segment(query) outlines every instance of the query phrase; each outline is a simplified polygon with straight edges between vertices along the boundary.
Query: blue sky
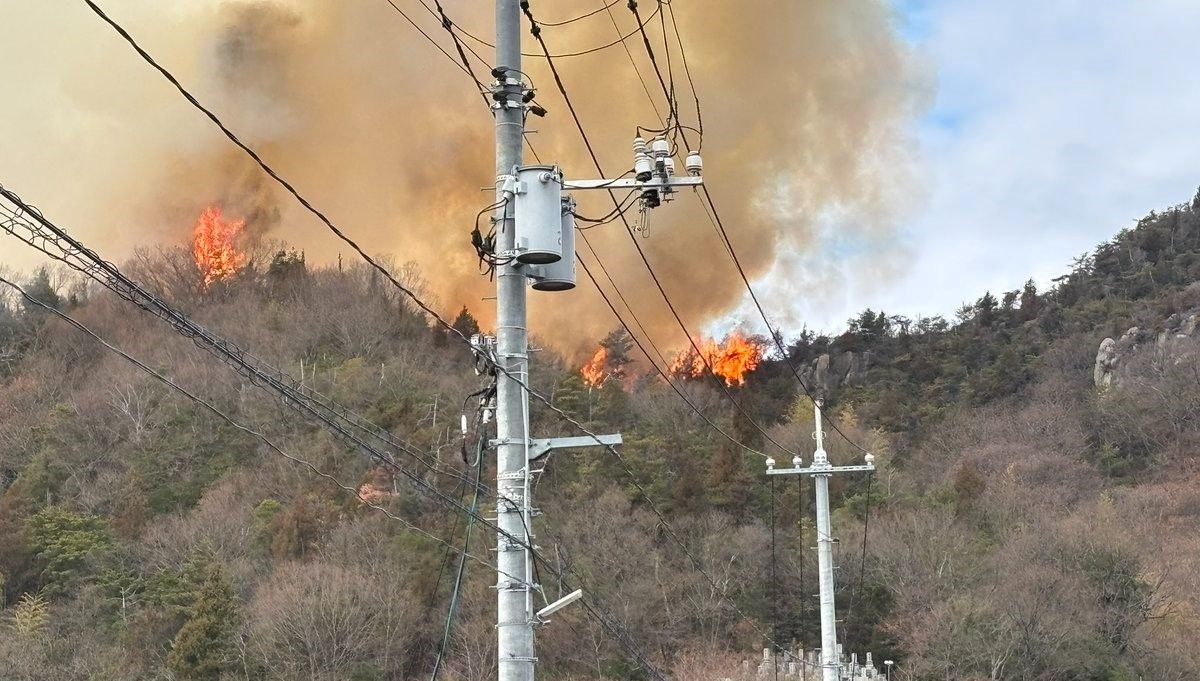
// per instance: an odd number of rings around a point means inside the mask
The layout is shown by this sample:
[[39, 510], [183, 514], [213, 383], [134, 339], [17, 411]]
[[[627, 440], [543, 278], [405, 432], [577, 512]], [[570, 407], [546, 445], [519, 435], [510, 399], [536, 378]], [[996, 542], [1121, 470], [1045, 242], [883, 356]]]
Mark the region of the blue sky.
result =
[[1200, 184], [1200, 72], [1196, 60], [1197, 29], [1200, 25], [1200, 1], [1188, 0], [1082, 2], [1073, 0], [895, 0], [897, 29], [935, 76], [931, 107], [917, 123], [918, 180], [925, 194], [901, 224], [899, 240], [911, 254], [900, 269], [883, 277], [854, 277], [853, 270], [865, 263], [871, 248], [844, 244], [813, 256], [849, 258], [846, 291], [827, 300], [800, 304], [810, 327], [835, 331], [856, 311], [869, 307], [910, 315], [951, 314], [961, 304], [989, 290], [995, 293], [1016, 288], [1029, 276], [1045, 287], [1077, 256], [1152, 210], [1191, 200]]

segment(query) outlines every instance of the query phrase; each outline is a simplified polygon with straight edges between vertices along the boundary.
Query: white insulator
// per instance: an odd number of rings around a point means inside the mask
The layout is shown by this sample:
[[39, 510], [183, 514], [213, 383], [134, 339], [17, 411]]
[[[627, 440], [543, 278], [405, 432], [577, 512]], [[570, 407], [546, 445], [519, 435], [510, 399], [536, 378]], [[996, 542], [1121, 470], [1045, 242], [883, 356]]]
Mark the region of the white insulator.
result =
[[468, 431], [467, 426], [467, 418], [465, 414], [461, 414], [460, 417], [461, 421], [460, 425], [461, 431], [464, 437], [465, 437]]
[[519, 188], [515, 195], [513, 208], [515, 223], [515, 245], [517, 262], [527, 264], [545, 264], [557, 262], [562, 256], [561, 215], [562, 177], [557, 166], [534, 165], [518, 168], [517, 173]]
[[792, 463], [794, 468], [798, 468], [802, 467], [803, 462], [802, 461], [802, 457], [798, 455], [793, 457]]
[[867, 453], [864, 458], [866, 464], [870, 465], [874, 463], [875, 458], [873, 454]]
[[635, 156], [634, 169], [636, 179], [640, 182], [645, 182], [651, 179], [653, 171], [653, 164], [649, 156], [645, 153], [641, 153]]
[[772, 458], [767, 458], [766, 461], [766, 465], [768, 469], [772, 469], [774, 468], [776, 463], [774, 459]]
[[675, 163], [673, 158], [667, 157], [664, 161], [664, 165], [665, 171], [667, 176], [673, 176], [675, 173]]
[[651, 143], [651, 150], [654, 156], [660, 158], [664, 158], [670, 156], [670, 146], [668, 141], [664, 138], [656, 138]]
[[692, 151], [686, 156], [685, 165], [686, 172], [691, 176], [699, 176], [702, 174], [703, 166], [702, 158], [698, 152]]
[[634, 139], [633, 147], [635, 155], [648, 153], [648, 147], [645, 139], [640, 136], [636, 136]]

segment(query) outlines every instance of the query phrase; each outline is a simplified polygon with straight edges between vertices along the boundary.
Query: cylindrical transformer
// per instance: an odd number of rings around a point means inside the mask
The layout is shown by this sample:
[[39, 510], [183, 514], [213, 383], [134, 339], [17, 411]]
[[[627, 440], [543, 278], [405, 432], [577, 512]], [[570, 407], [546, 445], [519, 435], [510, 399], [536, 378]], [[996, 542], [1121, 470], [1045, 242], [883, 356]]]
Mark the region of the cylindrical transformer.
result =
[[533, 165], [517, 168], [518, 187], [514, 199], [516, 261], [526, 264], [547, 264], [559, 261], [563, 253], [561, 218], [562, 192], [562, 175], [557, 166], [545, 165]]
[[576, 286], [575, 229], [574, 209], [576, 204], [570, 196], [564, 196], [562, 202], [560, 226], [561, 225], [562, 256], [559, 261], [544, 265], [530, 266], [530, 276], [534, 281], [532, 289], [544, 291], [559, 291], [570, 290]]

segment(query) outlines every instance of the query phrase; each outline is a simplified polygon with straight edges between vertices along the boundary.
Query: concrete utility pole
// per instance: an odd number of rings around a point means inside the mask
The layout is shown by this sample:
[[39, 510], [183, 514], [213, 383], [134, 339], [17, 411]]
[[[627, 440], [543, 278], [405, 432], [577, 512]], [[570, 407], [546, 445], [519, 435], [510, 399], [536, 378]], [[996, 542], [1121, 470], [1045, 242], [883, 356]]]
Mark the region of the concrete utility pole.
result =
[[829, 496], [829, 478], [835, 473], [874, 471], [873, 456], [867, 453], [864, 466], [830, 466], [823, 443], [821, 400], [814, 402], [816, 450], [810, 467], [802, 468], [802, 459], [798, 454], [792, 461], [793, 467], [789, 469], [774, 469], [774, 459], [767, 459], [767, 475], [811, 475], [814, 479], [817, 521], [819, 590], [822, 642], [821, 655], [822, 681], [839, 681], [841, 668], [837, 642], [832, 547], [833, 540], [830, 519]]
[[[497, 379], [497, 524], [499, 529], [532, 545], [530, 523], [528, 439], [528, 394], [516, 379], [528, 383], [528, 340], [526, 324], [527, 280], [514, 260], [497, 268], [496, 360], [501, 368]], [[516, 247], [513, 202], [506, 200], [506, 181], [522, 161], [524, 119], [520, 37], [521, 8], [518, 0], [496, 0], [496, 81], [493, 89], [496, 150], [496, 201], [501, 204], [495, 216], [498, 237], [497, 252], [512, 252]], [[496, 561], [499, 572], [497, 579], [498, 681], [534, 681], [533, 590], [530, 551], [498, 532]]]
[[540, 291], [562, 291], [575, 287], [574, 200], [562, 190], [630, 188], [640, 192], [643, 212], [662, 204], [681, 188], [701, 186], [702, 160], [698, 152], [689, 152], [684, 163], [687, 176], [675, 176], [671, 145], [665, 136], [647, 142], [638, 136], [633, 142], [635, 178], [564, 181], [558, 166], [522, 166], [524, 120], [527, 109], [535, 113], [541, 108], [530, 105], [534, 93], [523, 81], [520, 44], [521, 0], [496, 0], [496, 64], [493, 70], [492, 97], [496, 143], [496, 211], [493, 218], [497, 236], [493, 254], [497, 257], [497, 308], [495, 339], [481, 334], [471, 340], [475, 350], [497, 365], [496, 420], [497, 492], [497, 652], [499, 681], [533, 681], [535, 674], [534, 629], [554, 613], [585, 596], [579, 589], [535, 611], [534, 596], [543, 589], [533, 580], [535, 553], [531, 488], [532, 465], [554, 449], [620, 445], [620, 434], [534, 439], [530, 433], [527, 309], [527, 284]]

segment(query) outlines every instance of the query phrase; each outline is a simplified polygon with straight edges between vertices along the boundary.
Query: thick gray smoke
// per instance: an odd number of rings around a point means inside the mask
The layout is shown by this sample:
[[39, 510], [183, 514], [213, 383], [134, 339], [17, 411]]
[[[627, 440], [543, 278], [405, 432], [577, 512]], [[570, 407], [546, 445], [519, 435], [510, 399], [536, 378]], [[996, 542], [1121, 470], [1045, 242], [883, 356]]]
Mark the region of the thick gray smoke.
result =
[[[478, 274], [467, 236], [475, 213], [490, 201], [493, 144], [490, 118], [472, 84], [384, 2], [111, 3], [110, 12], [274, 165], [370, 251], [417, 263], [447, 313], [466, 303], [487, 323], [491, 284]], [[772, 270], [776, 289], [805, 296], [814, 277], [791, 267], [821, 245], [818, 231], [831, 214], [845, 216], [839, 240], [872, 245], [873, 252], [887, 253], [912, 191], [912, 123], [928, 91], [917, 63], [897, 35], [888, 4], [880, 0], [675, 1], [673, 7], [703, 106], [705, 176], [744, 264], [752, 276]], [[2, 142], [4, 180], [116, 259], [138, 244], [183, 242], [202, 206], [221, 201], [233, 217], [246, 217], [252, 230], [306, 249], [310, 262], [331, 262], [348, 250], [261, 175], [82, 5], [52, 8], [32, 3], [9, 12], [19, 35], [3, 76], [43, 84], [31, 89], [51, 110], [23, 102], [0, 116], [9, 138]], [[556, 60], [598, 155], [610, 177], [631, 167], [634, 125], [655, 127], [666, 105], [638, 36], [604, 51]], [[652, 214], [652, 235], [641, 243], [682, 316], [695, 331], [729, 311], [742, 299], [743, 289], [697, 199], [686, 193]], [[532, 293], [532, 331], [570, 352], [591, 345], [616, 323], [580, 270], [581, 285], [574, 293]], [[661, 347], [685, 344], [619, 222], [588, 233], [606, 266]], [[597, 176], [542, 60], [527, 56], [525, 66], [551, 116], [531, 119], [532, 141], [542, 159], [560, 163], [572, 179]], [[611, 42], [635, 25], [621, 2], [581, 22], [543, 30], [552, 51], [565, 52]], [[665, 75], [664, 26], [671, 38], [671, 65], [684, 122], [697, 124], [669, 14], [646, 25]], [[444, 2], [454, 19], [480, 37], [492, 34], [491, 2]], [[533, 3], [542, 20], [558, 20], [600, 6], [596, 3]], [[446, 35], [417, 2], [397, 3], [451, 51]], [[582, 196], [581, 213], [604, 214], [612, 207], [606, 196]], [[879, 255], [865, 276], [894, 271], [896, 256]], [[837, 261], [820, 275], [839, 287]], [[642, 2], [643, 18], [654, 12], [655, 2]], [[645, 77], [648, 98], [629, 57]], [[487, 59], [489, 48], [468, 42]], [[526, 33], [527, 53], [538, 50]]]

